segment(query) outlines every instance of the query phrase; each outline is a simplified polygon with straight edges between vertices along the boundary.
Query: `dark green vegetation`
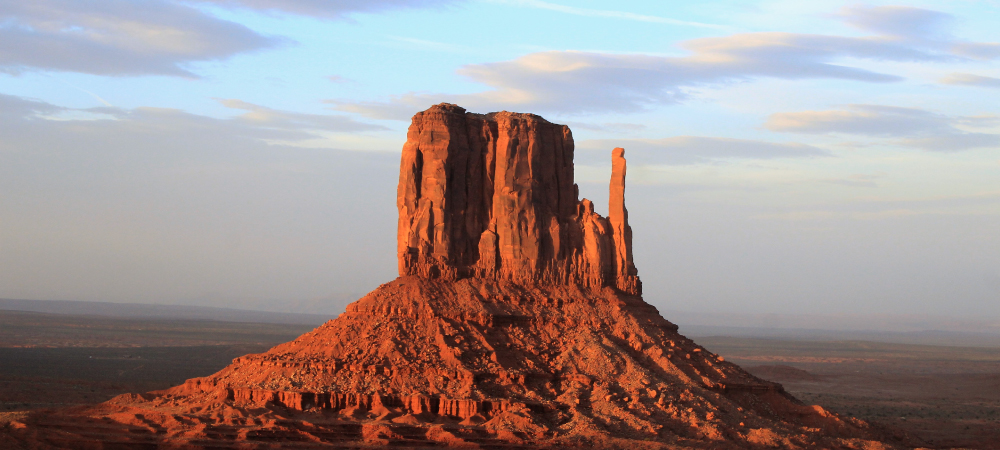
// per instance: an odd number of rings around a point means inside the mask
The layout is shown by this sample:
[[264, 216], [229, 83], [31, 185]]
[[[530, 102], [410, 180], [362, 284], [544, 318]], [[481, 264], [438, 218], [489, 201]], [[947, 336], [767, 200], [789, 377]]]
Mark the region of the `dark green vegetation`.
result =
[[788, 391], [805, 403], [818, 404], [833, 411], [888, 425], [907, 432], [917, 444], [933, 448], [1000, 448], [1000, 348], [932, 346], [850, 341], [818, 341], [717, 337], [701, 337], [696, 341], [745, 368], [759, 377], [782, 383]]
[[182, 383], [187, 379], [211, 374], [226, 366], [236, 357], [265, 350], [279, 343], [288, 341], [314, 328], [307, 325], [295, 325], [205, 321], [199, 320], [131, 319], [8, 311], [0, 311], [0, 412], [100, 402], [125, 392], [143, 392], [166, 388]]

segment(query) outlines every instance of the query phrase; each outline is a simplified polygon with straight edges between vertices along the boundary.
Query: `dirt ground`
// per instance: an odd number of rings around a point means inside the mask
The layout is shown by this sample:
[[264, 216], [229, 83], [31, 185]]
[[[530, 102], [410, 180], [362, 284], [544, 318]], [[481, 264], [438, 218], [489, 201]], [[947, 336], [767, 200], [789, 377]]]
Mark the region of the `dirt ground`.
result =
[[783, 384], [787, 391], [807, 404], [817, 404], [834, 411], [903, 430], [910, 436], [913, 445], [931, 448], [959, 448], [1000, 449], [1000, 348], [956, 347], [894, 344], [852, 341], [826, 342], [718, 337], [707, 337], [696, 341], [763, 378]]

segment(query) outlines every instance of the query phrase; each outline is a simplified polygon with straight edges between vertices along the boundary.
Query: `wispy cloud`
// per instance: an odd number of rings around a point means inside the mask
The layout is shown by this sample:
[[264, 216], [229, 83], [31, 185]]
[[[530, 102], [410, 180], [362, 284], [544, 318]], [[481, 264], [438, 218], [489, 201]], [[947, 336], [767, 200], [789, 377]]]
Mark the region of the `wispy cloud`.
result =
[[1000, 135], [966, 131], [959, 127], [982, 122], [986, 117], [953, 117], [916, 108], [907, 108], [878, 105], [850, 105], [840, 110], [806, 111], [771, 114], [764, 126], [771, 131], [811, 134], [822, 134], [833, 133], [885, 138], [890, 138], [892, 143], [934, 151], [956, 151], [979, 148], [1000, 146]]
[[299, 113], [277, 110], [235, 99], [217, 99], [224, 107], [247, 111], [233, 119], [249, 126], [272, 129], [290, 130], [338, 132], [386, 130], [384, 126], [360, 122], [350, 117], [339, 115], [324, 115]]
[[754, 140], [696, 136], [676, 136], [662, 139], [609, 139], [585, 140], [577, 143], [577, 159], [584, 164], [603, 162], [606, 158], [606, 152], [615, 147], [624, 147], [629, 156], [645, 165], [678, 165], [702, 163], [721, 160], [748, 159], [803, 158], [833, 156], [828, 151], [813, 146], [797, 143], [783, 143]]
[[591, 9], [569, 6], [537, 0], [491, 0], [495, 3], [499, 3], [553, 11], [580, 16], [619, 19], [651, 23], [718, 29], [726, 29], [731, 28], [726, 26], [674, 19], [665, 17], [646, 15], [620, 11]]
[[102, 107], [77, 109], [59, 106], [36, 100], [0, 94], [0, 132], [5, 137], [0, 144], [0, 150], [20, 151], [43, 147], [52, 141], [64, 142], [105, 142], [119, 149], [146, 149], [154, 146], [177, 147], [201, 151], [218, 147], [237, 148], [241, 145], [265, 148], [269, 146], [282, 147], [324, 147], [316, 142], [330, 144], [330, 133], [348, 133], [352, 135], [383, 130], [383, 126], [361, 122], [341, 115], [309, 114], [277, 110], [235, 99], [218, 99], [224, 106], [245, 112], [234, 117], [221, 119], [188, 113], [177, 109], [145, 107], [131, 108]]
[[944, 62], [970, 59], [955, 51], [955, 45], [977, 44], [957, 41], [945, 33], [929, 34], [927, 38], [905, 33], [907, 24], [923, 29], [938, 27], [942, 13], [911, 8], [856, 8], [843, 11], [840, 16], [876, 33], [872, 36], [854, 37], [773, 32], [746, 33], [690, 40], [679, 45], [690, 53], [685, 56], [671, 56], [571, 51], [550, 51], [529, 54], [513, 60], [463, 66], [458, 73], [491, 89], [482, 92], [462, 95], [407, 93], [383, 102], [333, 102], [340, 109], [379, 118], [406, 119], [414, 112], [441, 101], [450, 101], [478, 110], [527, 109], [540, 112], [579, 113], [599, 112], [635, 112], [657, 105], [677, 103], [689, 97], [692, 88], [717, 85], [764, 77], [783, 79], [839, 79], [873, 83], [902, 81], [900, 76], [841, 64], [846, 58], [858, 61]]
[[640, 131], [646, 130], [648, 128], [646, 125], [633, 123], [600, 123], [578, 122], [566, 122], [565, 124], [574, 129], [581, 129], [611, 133], [622, 134], [634, 133]]
[[846, 23], [865, 31], [874, 32], [880, 35], [897, 39], [928, 41], [947, 41], [953, 39], [949, 32], [949, 24], [953, 21], [953, 17], [945, 13], [915, 7], [903, 6], [850, 6], [842, 9], [836, 16], [840, 18]]
[[208, 3], [228, 8], [234, 8], [258, 11], [274, 14], [289, 14], [307, 16], [329, 19], [341, 19], [354, 13], [375, 13], [387, 10], [403, 8], [430, 8], [441, 7], [460, 2], [461, 0], [319, 0], [183, 0], [192, 3]]
[[213, 17], [194, 8], [173, 2], [156, 0], [141, 2], [122, 0], [107, 0], [99, 2], [71, 0], [0, 0], [0, 71], [14, 73], [30, 70], [70, 71], [102, 75], [145, 75], [152, 74], [197, 77], [187, 66], [193, 62], [225, 59], [235, 54], [281, 45], [284, 40], [259, 34], [242, 25]]
[[79, 0], [0, 0], [0, 71], [14, 74], [32, 70], [65, 71], [112, 76], [167, 75], [197, 78], [191, 63], [222, 60], [237, 54], [281, 46], [290, 41], [280, 37], [263, 35], [241, 24], [216, 17], [195, 6], [210, 3], [221, 7], [339, 19], [358, 12], [372, 13], [394, 8], [413, 7], [434, 7], [453, 3], [449, 0], [149, 0], [139, 2], [128, 0], [83, 1]]
[[1000, 78], [990, 77], [964, 73], [953, 73], [938, 80], [943, 84], [995, 88], [1000, 88]]
[[51, 77], [59, 82], [79, 91], [83, 92], [99, 102], [105, 106], [110, 107], [114, 106], [108, 101], [89, 90], [87, 90], [68, 82], [58, 77], [50, 75]]

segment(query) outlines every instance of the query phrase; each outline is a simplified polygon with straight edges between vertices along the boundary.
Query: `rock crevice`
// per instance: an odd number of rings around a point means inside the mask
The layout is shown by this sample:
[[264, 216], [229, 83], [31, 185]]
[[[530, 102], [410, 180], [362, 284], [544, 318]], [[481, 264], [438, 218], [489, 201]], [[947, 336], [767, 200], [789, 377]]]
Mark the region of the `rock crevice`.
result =
[[624, 202], [625, 168], [624, 149], [616, 148], [612, 153], [613, 173], [610, 187], [609, 218], [595, 213], [592, 201], [580, 199], [574, 179], [574, 143], [569, 127], [551, 123], [537, 115], [505, 112], [482, 114], [469, 113], [454, 104], [439, 104], [414, 116], [402, 153], [397, 199], [399, 213], [398, 242], [399, 274], [453, 280], [470, 277], [507, 280], [529, 285], [544, 284], [575, 284], [590, 288], [613, 287], [627, 294], [641, 295], [641, 284], [632, 260], [631, 231]]

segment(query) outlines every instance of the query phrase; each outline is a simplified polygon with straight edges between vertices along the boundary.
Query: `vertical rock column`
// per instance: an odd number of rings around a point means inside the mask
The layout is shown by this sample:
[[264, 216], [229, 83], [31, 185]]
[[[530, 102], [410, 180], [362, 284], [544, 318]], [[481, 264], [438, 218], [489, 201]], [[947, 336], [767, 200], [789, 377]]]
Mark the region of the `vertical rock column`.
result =
[[621, 291], [635, 295], [641, 295], [641, 282], [638, 277], [633, 261], [632, 244], [632, 230], [628, 223], [628, 212], [624, 202], [624, 198], [626, 171], [626, 162], [623, 148], [615, 148], [612, 152], [612, 175], [610, 183], [609, 208], [609, 215], [608, 219], [611, 225], [615, 251], [614, 262], [616, 287]]

